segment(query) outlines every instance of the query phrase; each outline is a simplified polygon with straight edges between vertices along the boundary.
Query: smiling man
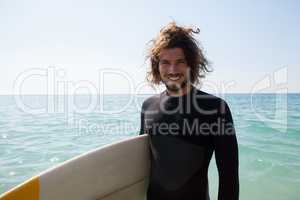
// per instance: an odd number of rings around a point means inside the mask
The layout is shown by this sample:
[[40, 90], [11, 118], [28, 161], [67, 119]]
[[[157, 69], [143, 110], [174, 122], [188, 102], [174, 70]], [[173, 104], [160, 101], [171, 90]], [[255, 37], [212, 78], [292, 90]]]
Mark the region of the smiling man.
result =
[[150, 134], [151, 163], [150, 180], [147, 195], [148, 200], [209, 200], [208, 167], [214, 152], [219, 175], [218, 200], [237, 200], [239, 196], [238, 157], [238, 147], [234, 125], [230, 110], [225, 100], [196, 88], [195, 86], [205, 74], [209, 71], [207, 67], [208, 63], [198, 43], [193, 36], [200, 31], [178, 26], [174, 21], [163, 28], [153, 41], [149, 54], [151, 67], [147, 77], [150, 82], [157, 85], [161, 83], [165, 84], [166, 90], [145, 100], [142, 105], [140, 134]]
[[[187, 72], [188, 68], [184, 53], [182, 49], [177, 47], [173, 47], [175, 48], [163, 49], [161, 50], [160, 57], [159, 66], [158, 66], [162, 81], [165, 85], [169, 94], [172, 95], [176, 96], [180, 96], [187, 92], [189, 89], [190, 91], [190, 85], [187, 84], [187, 77], [188, 73]], [[180, 89], [185, 89], [183, 90]]]

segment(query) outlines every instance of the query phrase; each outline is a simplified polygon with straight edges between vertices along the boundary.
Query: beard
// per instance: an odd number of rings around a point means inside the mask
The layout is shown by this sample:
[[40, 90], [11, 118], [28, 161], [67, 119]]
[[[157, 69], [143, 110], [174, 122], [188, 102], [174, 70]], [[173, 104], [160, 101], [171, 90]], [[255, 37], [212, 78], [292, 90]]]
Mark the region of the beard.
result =
[[172, 92], [181, 92], [179, 91], [185, 88], [187, 84], [187, 80], [182, 81], [184, 82], [178, 83], [168, 83], [168, 81], [163, 81], [167, 89], [168, 90]]

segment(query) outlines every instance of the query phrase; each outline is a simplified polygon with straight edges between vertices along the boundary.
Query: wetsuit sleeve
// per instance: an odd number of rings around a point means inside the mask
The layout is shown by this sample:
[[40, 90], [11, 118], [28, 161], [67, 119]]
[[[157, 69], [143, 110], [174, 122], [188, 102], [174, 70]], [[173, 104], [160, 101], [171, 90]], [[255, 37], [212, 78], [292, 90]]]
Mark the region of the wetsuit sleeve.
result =
[[[215, 152], [215, 157], [218, 170], [219, 177], [219, 181], [218, 200], [239, 200], [239, 174], [238, 147], [234, 125], [230, 109], [224, 100], [221, 104], [221, 111], [218, 117], [220, 117], [222, 122], [224, 119], [224, 128], [222, 133], [214, 136]], [[222, 105], [223, 107], [223, 113], [222, 110]]]
[[145, 121], [144, 116], [144, 103], [141, 110], [140, 119], [140, 128], [139, 135], [145, 134], [144, 133], [144, 122], [145, 124], [144, 119]]

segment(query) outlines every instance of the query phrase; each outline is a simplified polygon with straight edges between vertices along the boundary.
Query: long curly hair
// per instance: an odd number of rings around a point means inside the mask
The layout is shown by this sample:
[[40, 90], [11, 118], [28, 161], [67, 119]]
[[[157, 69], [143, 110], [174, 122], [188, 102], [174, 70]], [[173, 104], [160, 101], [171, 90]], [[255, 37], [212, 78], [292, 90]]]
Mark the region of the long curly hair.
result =
[[183, 50], [187, 63], [190, 68], [190, 80], [192, 84], [198, 84], [201, 77], [202, 79], [206, 74], [212, 70], [208, 69], [209, 63], [205, 56], [204, 57], [203, 51], [197, 40], [192, 35], [200, 33], [200, 29], [198, 27], [195, 31], [193, 28], [178, 26], [175, 21], [171, 22], [161, 29], [158, 35], [155, 39], [150, 40], [151, 45], [148, 51], [146, 58], [147, 60], [150, 59], [150, 71], [148, 71], [146, 77], [148, 81], [154, 85], [159, 85], [162, 80], [159, 73], [159, 57], [160, 53], [163, 49], [176, 48], [180, 48]]

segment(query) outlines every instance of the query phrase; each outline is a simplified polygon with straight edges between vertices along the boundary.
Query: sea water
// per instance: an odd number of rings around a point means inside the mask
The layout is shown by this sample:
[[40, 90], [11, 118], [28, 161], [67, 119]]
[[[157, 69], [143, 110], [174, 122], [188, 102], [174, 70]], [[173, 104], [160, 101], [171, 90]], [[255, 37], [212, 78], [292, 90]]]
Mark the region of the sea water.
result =
[[[140, 112], [141, 102], [150, 95], [122, 95], [86, 96], [88, 95], [66, 96], [28, 95], [22, 96], [0, 96], [0, 194], [6, 191], [27, 179], [41, 172], [66, 160], [98, 147], [130, 137], [138, 134], [140, 125]], [[299, 199], [298, 191], [300, 187], [300, 94], [227, 94], [221, 97], [226, 100], [231, 110], [237, 134], [239, 149], [240, 200], [252, 199], [275, 200], [294, 200]], [[211, 199], [217, 199], [218, 185], [218, 174], [214, 158], [210, 164], [209, 175], [210, 193]]]

